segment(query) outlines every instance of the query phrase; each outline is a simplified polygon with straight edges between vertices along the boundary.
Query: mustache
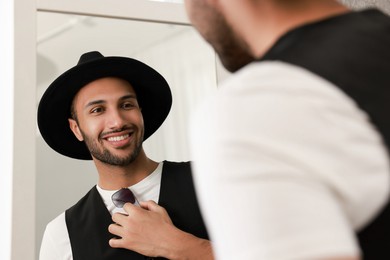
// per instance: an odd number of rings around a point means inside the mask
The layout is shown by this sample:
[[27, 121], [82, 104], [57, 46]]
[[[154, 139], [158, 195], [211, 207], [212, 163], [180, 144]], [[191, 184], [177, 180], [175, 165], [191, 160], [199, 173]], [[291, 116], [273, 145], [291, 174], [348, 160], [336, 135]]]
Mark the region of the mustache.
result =
[[132, 130], [132, 127], [127, 126], [123, 126], [123, 127], [117, 129], [111, 130], [113, 131], [102, 132], [99, 136], [99, 138], [103, 138], [107, 135], [121, 132], [123, 131]]

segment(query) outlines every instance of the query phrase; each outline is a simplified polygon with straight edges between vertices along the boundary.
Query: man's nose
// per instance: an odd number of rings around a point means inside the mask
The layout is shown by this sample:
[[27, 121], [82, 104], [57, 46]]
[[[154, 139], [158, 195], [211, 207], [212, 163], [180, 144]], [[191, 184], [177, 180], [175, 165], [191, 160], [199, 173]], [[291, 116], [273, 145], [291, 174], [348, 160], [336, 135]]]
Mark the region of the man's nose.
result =
[[118, 110], [112, 110], [107, 116], [107, 126], [112, 129], [121, 128], [125, 123], [124, 117], [122, 113]]

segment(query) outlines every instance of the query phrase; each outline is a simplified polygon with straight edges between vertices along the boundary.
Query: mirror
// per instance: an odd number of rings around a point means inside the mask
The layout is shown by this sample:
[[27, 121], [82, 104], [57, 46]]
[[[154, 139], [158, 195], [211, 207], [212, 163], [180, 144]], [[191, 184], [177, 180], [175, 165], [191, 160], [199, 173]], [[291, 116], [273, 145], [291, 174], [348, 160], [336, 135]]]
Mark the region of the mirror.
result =
[[[216, 59], [213, 51], [191, 26], [147, 22], [97, 17], [44, 12], [38, 12], [37, 17], [37, 105], [43, 93], [49, 84], [58, 76], [76, 64], [81, 54], [96, 49], [106, 56], [125, 56], [139, 59], [154, 68], [162, 74], [170, 84], [173, 96], [173, 105], [169, 116], [160, 129], [144, 143], [145, 150], [149, 157], [157, 161], [165, 160], [186, 161], [191, 159], [188, 151], [187, 134], [188, 118], [196, 104], [205, 96], [216, 90]], [[37, 130], [37, 171], [36, 188], [37, 192], [36, 201], [36, 251], [38, 255], [44, 229], [47, 223], [78, 201], [97, 182], [97, 174], [92, 161], [84, 161], [68, 158], [56, 153], [45, 143]]]

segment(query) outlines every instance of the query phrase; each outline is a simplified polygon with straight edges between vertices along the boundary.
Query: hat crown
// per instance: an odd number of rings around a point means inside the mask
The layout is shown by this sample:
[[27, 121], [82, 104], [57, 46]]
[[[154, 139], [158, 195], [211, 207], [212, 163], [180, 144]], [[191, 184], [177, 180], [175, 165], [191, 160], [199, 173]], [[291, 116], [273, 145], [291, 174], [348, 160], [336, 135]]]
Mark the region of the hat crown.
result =
[[104, 58], [104, 57], [100, 52], [96, 51], [90, 51], [92, 52], [88, 52], [81, 55], [79, 60], [77, 64], [78, 65], [79, 65], [96, 60]]

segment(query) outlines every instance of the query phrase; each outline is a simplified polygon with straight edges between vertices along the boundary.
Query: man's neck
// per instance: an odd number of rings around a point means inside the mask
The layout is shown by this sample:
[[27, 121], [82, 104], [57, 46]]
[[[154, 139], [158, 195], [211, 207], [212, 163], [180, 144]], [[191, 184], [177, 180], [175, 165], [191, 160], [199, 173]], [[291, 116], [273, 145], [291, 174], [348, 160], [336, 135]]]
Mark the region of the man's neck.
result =
[[94, 161], [96, 167], [99, 175], [98, 185], [103, 189], [108, 190], [116, 190], [122, 188], [131, 186], [139, 182], [151, 174], [157, 167], [158, 163], [148, 158], [142, 150], [136, 160], [126, 166], [116, 166], [105, 164], [99, 161], [95, 160]]

